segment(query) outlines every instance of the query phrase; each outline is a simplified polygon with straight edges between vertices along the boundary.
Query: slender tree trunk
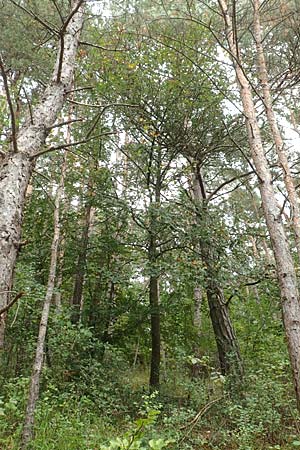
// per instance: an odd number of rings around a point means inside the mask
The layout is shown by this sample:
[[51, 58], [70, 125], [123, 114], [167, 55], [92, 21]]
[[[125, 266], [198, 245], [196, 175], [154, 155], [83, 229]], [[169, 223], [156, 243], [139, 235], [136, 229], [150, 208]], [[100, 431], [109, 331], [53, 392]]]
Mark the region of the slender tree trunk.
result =
[[150, 391], [159, 391], [160, 385], [160, 373], [161, 351], [160, 318], [160, 304], [159, 277], [157, 263], [159, 256], [157, 246], [157, 209], [160, 208], [161, 202], [161, 156], [160, 149], [156, 163], [155, 198], [153, 203], [151, 193], [150, 196], [150, 225], [149, 242], [148, 257], [151, 273], [149, 283], [149, 297], [151, 321], [151, 357], [150, 378], [149, 383]]
[[84, 281], [86, 264], [88, 246], [90, 225], [91, 225], [92, 209], [90, 202], [86, 206], [85, 212], [85, 216], [84, 225], [81, 238], [79, 255], [78, 256], [76, 271], [74, 288], [72, 300], [72, 323], [78, 323], [80, 319], [80, 312], [82, 308], [82, 298]]
[[[214, 248], [211, 240], [208, 238], [205, 240], [201, 240], [200, 245], [201, 258], [206, 268], [206, 291], [210, 314], [218, 351], [221, 372], [224, 374], [233, 374], [240, 378], [243, 376], [243, 368], [239, 350], [238, 344], [230, 318], [228, 308], [223, 291], [218, 280], [219, 274], [216, 268], [216, 259], [214, 256]], [[194, 178], [194, 196], [196, 207], [197, 220], [208, 230], [209, 227], [208, 218], [209, 211], [206, 203], [206, 192], [204, 182], [200, 170], [199, 164], [197, 164], [195, 169]]]
[[[253, 253], [254, 257], [258, 262], [259, 258], [259, 254], [256, 243], [255, 238], [252, 236], [250, 236], [250, 238], [252, 245]], [[260, 299], [257, 287], [258, 286], [254, 285], [253, 284], [252, 289], [253, 290], [257, 303], [260, 303]]]
[[64, 247], [65, 244], [64, 239], [61, 239], [59, 245], [60, 249], [58, 253], [58, 267], [57, 269], [58, 273], [56, 279], [55, 289], [56, 291], [53, 296], [54, 305], [55, 305], [57, 313], [61, 312], [62, 307], [62, 303], [61, 299], [62, 297], [61, 293], [61, 289], [63, 278], [63, 273], [62, 269], [64, 257], [65, 250]]
[[201, 328], [202, 320], [201, 313], [202, 301], [203, 299], [201, 287], [198, 287], [194, 288], [194, 311], [193, 324], [196, 330], [196, 331], [198, 338], [201, 336]]
[[151, 356], [150, 379], [149, 385], [151, 391], [159, 390], [160, 382], [160, 361], [161, 357], [160, 328], [160, 317], [159, 294], [159, 280], [158, 276], [150, 276], [149, 297], [150, 304], [151, 324], [151, 350], [152, 348]]
[[196, 333], [196, 337], [197, 339], [194, 345], [194, 350], [193, 348], [194, 355], [197, 361], [198, 362], [192, 363], [191, 374], [193, 378], [197, 378], [200, 374], [201, 370], [201, 365], [199, 360], [201, 356], [199, 345], [199, 340], [201, 336], [201, 327], [202, 323], [201, 310], [203, 299], [202, 291], [201, 287], [194, 287], [194, 306], [193, 323]]
[[254, 14], [254, 21], [253, 25], [257, 54], [257, 65], [259, 77], [263, 93], [264, 105], [266, 112], [267, 118], [275, 145], [275, 147], [278, 157], [279, 162], [282, 168], [284, 181], [288, 196], [292, 213], [292, 220], [296, 246], [299, 260], [300, 260], [300, 205], [290, 168], [283, 139], [277, 123], [276, 117], [274, 111], [272, 98], [264, 52], [262, 42], [262, 35], [259, 10], [260, 6], [260, 0], [253, 0]]
[[[72, 2], [73, 7], [72, 11], [76, 11], [72, 16], [66, 27], [63, 40], [64, 44], [59, 50], [52, 78], [41, 99], [33, 110], [32, 116], [20, 129], [16, 137], [18, 151], [13, 150], [0, 160], [0, 206], [1, 210], [0, 217], [0, 308], [5, 306], [9, 298], [8, 292], [12, 286], [13, 272], [17, 256], [21, 234], [22, 217], [26, 191], [34, 165], [34, 155], [40, 151], [51, 128], [55, 122], [71, 86], [79, 37], [83, 22], [82, 0]], [[5, 319], [2, 315], [0, 323], [0, 346], [3, 346]]]
[[36, 403], [39, 397], [39, 390], [41, 373], [43, 364], [45, 343], [48, 321], [50, 307], [52, 300], [55, 284], [56, 273], [60, 235], [60, 205], [63, 191], [66, 168], [66, 158], [63, 165], [60, 183], [55, 197], [54, 218], [54, 233], [51, 248], [51, 256], [49, 274], [46, 293], [41, 317], [36, 352], [30, 384], [29, 393], [22, 437], [22, 450], [26, 449], [33, 437], [34, 415], [35, 413]]
[[232, 27], [233, 20], [228, 9], [226, 0], [218, 0], [224, 20], [227, 39], [236, 74], [245, 116], [250, 149], [259, 180], [264, 214], [271, 239], [274, 254], [275, 258], [281, 296], [284, 323], [288, 344], [289, 353], [292, 371], [298, 409], [300, 410], [300, 308], [299, 295], [295, 270], [290, 250], [281, 217], [281, 212], [277, 204], [269, 165], [264, 150], [260, 131], [257, 119], [251, 90], [249, 82], [241, 65], [240, 55], [238, 49], [238, 42]]

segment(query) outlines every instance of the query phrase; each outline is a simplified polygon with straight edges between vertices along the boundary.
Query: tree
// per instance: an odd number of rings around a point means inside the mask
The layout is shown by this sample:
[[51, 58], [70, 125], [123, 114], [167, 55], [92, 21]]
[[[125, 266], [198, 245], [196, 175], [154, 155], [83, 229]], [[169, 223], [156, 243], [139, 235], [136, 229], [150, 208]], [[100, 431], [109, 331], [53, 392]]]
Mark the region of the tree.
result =
[[237, 36], [233, 28], [233, 24], [235, 19], [225, 0], [219, 0], [220, 10], [224, 20], [225, 32], [231, 58], [234, 66], [244, 111], [250, 149], [257, 174], [260, 183], [259, 185], [265, 217], [272, 244], [276, 262], [277, 272], [281, 293], [283, 317], [288, 344], [289, 352], [298, 407], [300, 409], [300, 309], [299, 295], [295, 270], [288, 242], [282, 221], [281, 212], [278, 206], [275, 196], [270, 168], [265, 154], [250, 85], [244, 71], [238, 45]]
[[[0, 307], [6, 306], [12, 288], [14, 268], [21, 241], [22, 218], [26, 192], [36, 159], [45, 143], [46, 138], [55, 122], [67, 96], [71, 89], [75, 66], [75, 61], [79, 38], [83, 22], [83, 0], [73, 0], [68, 16], [64, 20], [58, 33], [60, 43], [52, 76], [42, 96], [32, 110], [29, 116], [17, 132], [14, 122], [14, 112], [11, 107], [12, 135], [12, 142], [9, 151], [2, 153], [0, 173], [1, 210], [0, 225], [1, 234], [0, 241]], [[0, 347], [3, 347], [4, 339], [5, 317], [2, 315], [0, 325]], [[6, 93], [9, 104], [10, 95], [8, 84], [4, 81], [6, 88]], [[5, 81], [5, 68], [2, 72]]]

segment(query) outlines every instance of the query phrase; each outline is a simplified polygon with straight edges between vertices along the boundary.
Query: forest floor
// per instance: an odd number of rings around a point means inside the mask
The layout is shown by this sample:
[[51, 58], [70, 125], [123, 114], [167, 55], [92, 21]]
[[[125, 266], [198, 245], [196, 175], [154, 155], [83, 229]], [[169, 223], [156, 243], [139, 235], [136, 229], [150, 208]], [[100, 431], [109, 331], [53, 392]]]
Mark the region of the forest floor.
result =
[[[37, 410], [35, 439], [31, 448], [35, 450], [145, 450], [175, 449], [180, 450], [294, 450], [300, 447], [300, 420], [295, 408], [291, 387], [284, 377], [268, 377], [268, 370], [249, 374], [237, 393], [233, 394], [232, 384], [230, 390], [226, 380], [217, 372], [193, 380], [174, 371], [172, 375], [162, 383], [160, 396], [156, 393], [148, 394], [148, 373], [145, 369], [126, 370], [121, 377], [103, 379], [101, 383], [91, 379], [75, 379], [65, 382], [64, 388], [48, 382], [44, 390]], [[6, 389], [6, 397], [0, 401], [0, 450], [15, 450], [19, 448], [28, 379], [20, 378], [10, 381]]]

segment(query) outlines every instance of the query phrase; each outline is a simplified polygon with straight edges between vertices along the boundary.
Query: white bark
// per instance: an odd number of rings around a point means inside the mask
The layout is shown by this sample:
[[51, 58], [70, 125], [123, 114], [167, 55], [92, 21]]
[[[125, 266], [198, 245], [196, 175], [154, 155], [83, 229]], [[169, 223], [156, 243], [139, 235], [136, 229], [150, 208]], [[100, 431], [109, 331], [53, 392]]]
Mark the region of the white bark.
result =
[[60, 205], [64, 187], [64, 182], [66, 170], [66, 160], [64, 160], [61, 176], [60, 184], [55, 197], [54, 218], [54, 231], [51, 249], [51, 257], [47, 288], [41, 318], [37, 343], [35, 359], [31, 379], [29, 393], [22, 437], [22, 443], [21, 450], [26, 449], [33, 436], [34, 415], [36, 405], [39, 395], [40, 378], [43, 364], [44, 354], [44, 348], [48, 322], [50, 306], [51, 305], [55, 284], [56, 272], [60, 239]]
[[259, 10], [260, 6], [260, 0], [253, 0], [254, 14], [254, 22], [253, 27], [257, 53], [257, 63], [258, 73], [263, 93], [264, 105], [268, 121], [278, 157], [278, 159], [283, 171], [283, 176], [292, 212], [292, 220], [298, 257], [300, 260], [300, 205], [290, 168], [285, 148], [284, 141], [279, 128], [273, 107], [273, 103], [270, 86], [266, 62], [262, 42], [262, 36]]
[[[34, 164], [34, 156], [44, 144], [49, 130], [54, 124], [58, 114], [62, 108], [65, 98], [71, 88], [79, 37], [83, 22], [83, 9], [81, 5], [66, 27], [64, 38], [64, 50], [62, 60], [60, 80], [58, 80], [58, 71], [60, 56], [59, 52], [52, 77], [41, 99], [34, 109], [31, 119], [21, 127], [17, 137], [17, 154], [12, 151], [1, 160], [0, 173], [0, 293], [0, 308], [4, 307], [9, 299], [8, 295], [2, 292], [11, 290], [14, 267], [16, 260], [21, 233], [22, 216], [26, 191]], [[0, 324], [0, 349], [3, 345], [5, 319], [3, 315]], [[78, 0], [73, 2], [73, 10], [82, 2]]]
[[227, 6], [226, 0], [218, 0], [221, 9], [225, 24], [226, 36], [235, 70], [246, 120], [249, 144], [253, 160], [260, 182], [260, 190], [264, 213], [271, 240], [276, 263], [277, 274], [279, 282], [281, 297], [284, 323], [288, 343], [289, 353], [293, 374], [293, 378], [298, 408], [300, 409], [300, 311], [299, 294], [298, 290], [295, 270], [289, 246], [281, 218], [281, 212], [277, 204], [273, 187], [271, 174], [267, 159], [264, 150], [260, 131], [256, 115], [251, 89], [248, 80], [245, 75], [237, 49], [237, 42], [235, 41], [232, 26], [232, 18]]

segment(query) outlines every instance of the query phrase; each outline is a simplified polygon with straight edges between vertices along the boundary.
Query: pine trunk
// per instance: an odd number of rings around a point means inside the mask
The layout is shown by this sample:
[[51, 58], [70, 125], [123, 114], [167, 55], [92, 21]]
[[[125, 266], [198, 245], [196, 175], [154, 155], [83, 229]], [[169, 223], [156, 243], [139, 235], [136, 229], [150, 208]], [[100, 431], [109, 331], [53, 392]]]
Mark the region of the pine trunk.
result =
[[260, 0], [253, 0], [254, 14], [254, 22], [253, 27], [257, 53], [257, 63], [258, 73], [263, 93], [263, 101], [268, 121], [278, 157], [279, 162], [283, 172], [283, 177], [292, 213], [292, 220], [296, 246], [298, 255], [298, 260], [300, 260], [300, 205], [288, 160], [284, 143], [276, 118], [273, 107], [273, 103], [265, 57], [262, 42], [262, 35], [259, 10], [260, 6]]
[[160, 384], [160, 364], [161, 354], [160, 331], [160, 318], [159, 295], [159, 280], [157, 276], [150, 276], [149, 296], [150, 304], [151, 326], [151, 350], [152, 348], [151, 357], [150, 380], [149, 384], [151, 391], [158, 391]]
[[[22, 153], [9, 153], [2, 162], [0, 169], [0, 206], [1, 210], [0, 219], [0, 309], [6, 306], [10, 299], [10, 295], [12, 287], [13, 273], [15, 263], [20, 245], [21, 235], [22, 214], [25, 201], [25, 197], [27, 188], [33, 167], [33, 165], [28, 156]], [[0, 318], [0, 348], [3, 348], [4, 342], [5, 320], [5, 313]]]
[[225, 0], [218, 0], [225, 23], [226, 35], [234, 66], [241, 97], [247, 128], [249, 144], [254, 164], [260, 183], [260, 190], [264, 214], [271, 240], [276, 263], [277, 274], [279, 282], [282, 304], [283, 318], [287, 340], [298, 409], [300, 410], [300, 308], [299, 295], [295, 270], [289, 246], [282, 221], [281, 212], [277, 204], [273, 186], [271, 173], [267, 159], [264, 150], [260, 131], [256, 115], [251, 89], [242, 67], [239, 53], [237, 49], [238, 44], [234, 37], [232, 26], [232, 19]]
[[[224, 374], [230, 374], [235, 376], [241, 378], [243, 374], [243, 367], [241, 359], [237, 340], [230, 318], [228, 309], [222, 288], [218, 280], [219, 274], [216, 268], [216, 259], [214, 256], [214, 247], [210, 238], [200, 240], [200, 251], [203, 264], [206, 269], [206, 278], [205, 276], [207, 298], [209, 307], [210, 315], [218, 351], [221, 372]], [[194, 197], [196, 209], [197, 222], [201, 224], [206, 230], [209, 230], [209, 212], [206, 200], [206, 191], [204, 182], [200, 170], [198, 163], [195, 168], [194, 179]]]

